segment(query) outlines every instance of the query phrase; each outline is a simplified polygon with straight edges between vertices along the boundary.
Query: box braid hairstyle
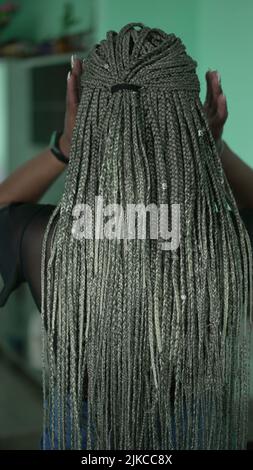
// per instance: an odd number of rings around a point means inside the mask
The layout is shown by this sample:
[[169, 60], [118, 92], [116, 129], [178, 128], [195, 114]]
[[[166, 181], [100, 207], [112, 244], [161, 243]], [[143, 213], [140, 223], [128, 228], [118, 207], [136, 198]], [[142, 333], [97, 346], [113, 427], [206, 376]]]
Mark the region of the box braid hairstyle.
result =
[[[109, 31], [105, 40], [95, 45], [87, 57], [81, 79], [81, 97], [73, 135], [69, 162], [63, 194], [51, 217], [44, 236], [42, 258], [42, 305], [44, 373], [44, 428], [50, 429], [52, 444], [57, 436], [59, 449], [67, 448], [67, 426], [70, 430], [70, 449], [82, 449], [82, 431], [87, 430], [87, 449], [240, 449], [246, 446], [248, 412], [249, 334], [252, 271], [250, 242], [228, 183], [199, 97], [200, 86], [196, 71], [197, 64], [187, 54], [184, 46], [177, 36], [133, 22], [122, 28], [119, 33]], [[180, 204], [180, 244], [177, 250], [162, 250], [160, 239], [113, 239], [77, 238], [73, 236], [74, 207], [85, 203], [95, 210], [96, 196], [102, 196], [104, 205], [119, 204], [125, 209], [127, 204], [168, 204], [170, 224], [173, 204]], [[88, 419], [83, 418], [85, 373], [88, 378]], [[54, 229], [50, 244], [50, 257], [46, 257], [50, 228], [54, 222]]]

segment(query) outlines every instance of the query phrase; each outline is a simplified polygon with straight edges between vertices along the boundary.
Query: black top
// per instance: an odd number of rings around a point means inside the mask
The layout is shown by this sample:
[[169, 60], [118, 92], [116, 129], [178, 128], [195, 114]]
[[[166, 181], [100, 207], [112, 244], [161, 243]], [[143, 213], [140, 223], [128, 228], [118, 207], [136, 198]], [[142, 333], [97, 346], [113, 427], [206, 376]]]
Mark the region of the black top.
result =
[[[41, 306], [41, 255], [43, 238], [47, 224], [52, 213], [56, 206], [47, 204], [25, 203], [20, 202], [8, 205], [0, 209], [0, 273], [3, 279], [4, 286], [0, 293], [0, 307], [4, 306], [12, 292], [23, 282], [28, 282], [32, 294], [39, 311]], [[53, 224], [48, 237], [52, 235]]]
[[[0, 273], [4, 282], [4, 286], [0, 293], [0, 307], [4, 306], [12, 292], [23, 282], [28, 282], [32, 294], [39, 311], [41, 306], [41, 255], [43, 238], [47, 224], [52, 213], [56, 206], [47, 204], [25, 203], [13, 203], [0, 209]], [[250, 236], [252, 247], [253, 245], [253, 210], [244, 209], [240, 213]], [[56, 219], [54, 219], [49, 235], [49, 242], [51, 236]]]

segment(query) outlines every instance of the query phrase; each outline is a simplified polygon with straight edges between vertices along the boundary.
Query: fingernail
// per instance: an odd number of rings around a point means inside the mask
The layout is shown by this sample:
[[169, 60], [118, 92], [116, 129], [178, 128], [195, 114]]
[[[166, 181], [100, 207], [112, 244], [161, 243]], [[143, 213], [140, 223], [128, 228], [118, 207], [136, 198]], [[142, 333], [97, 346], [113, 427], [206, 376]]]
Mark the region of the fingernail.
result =
[[77, 60], [77, 55], [75, 54], [74, 53], [71, 57], [71, 68], [73, 69], [75, 62], [76, 58]]
[[67, 80], [69, 80], [71, 76], [71, 71], [69, 71], [67, 76]]
[[217, 70], [216, 72], [219, 84], [221, 85], [221, 76], [219, 72]]

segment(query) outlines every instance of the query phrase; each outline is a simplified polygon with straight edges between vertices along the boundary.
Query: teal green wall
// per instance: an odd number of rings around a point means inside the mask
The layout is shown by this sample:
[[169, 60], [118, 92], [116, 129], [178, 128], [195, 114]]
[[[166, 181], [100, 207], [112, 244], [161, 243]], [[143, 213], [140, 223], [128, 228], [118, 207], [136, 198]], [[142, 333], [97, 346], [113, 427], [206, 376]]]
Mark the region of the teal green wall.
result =
[[[66, 2], [73, 4], [75, 15], [79, 18], [80, 22], [69, 30], [71, 33], [83, 31], [89, 26], [90, 22], [92, 0], [16, 0], [16, 3], [20, 4], [20, 10], [14, 18], [11, 26], [1, 36], [7, 39], [13, 36], [29, 39], [37, 41], [43, 39], [58, 37], [62, 33], [61, 26], [64, 5]], [[1, 0], [0, 4], [5, 2]]]

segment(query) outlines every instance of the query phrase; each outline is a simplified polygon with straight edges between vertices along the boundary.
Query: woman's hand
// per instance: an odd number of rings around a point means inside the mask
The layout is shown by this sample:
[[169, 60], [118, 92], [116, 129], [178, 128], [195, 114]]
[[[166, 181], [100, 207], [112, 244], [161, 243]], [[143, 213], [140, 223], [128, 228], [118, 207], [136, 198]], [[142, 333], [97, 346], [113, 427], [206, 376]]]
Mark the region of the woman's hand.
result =
[[66, 157], [69, 157], [72, 135], [72, 134], [75, 123], [80, 96], [79, 97], [80, 83], [80, 78], [82, 71], [82, 61], [74, 56], [72, 56], [71, 64], [72, 66], [72, 71], [68, 75], [67, 84], [66, 107], [64, 130], [59, 142], [61, 150]]
[[223, 129], [228, 116], [227, 102], [221, 86], [219, 73], [215, 71], [209, 71], [206, 73], [207, 91], [204, 107], [212, 134], [218, 147], [221, 141], [222, 137]]

